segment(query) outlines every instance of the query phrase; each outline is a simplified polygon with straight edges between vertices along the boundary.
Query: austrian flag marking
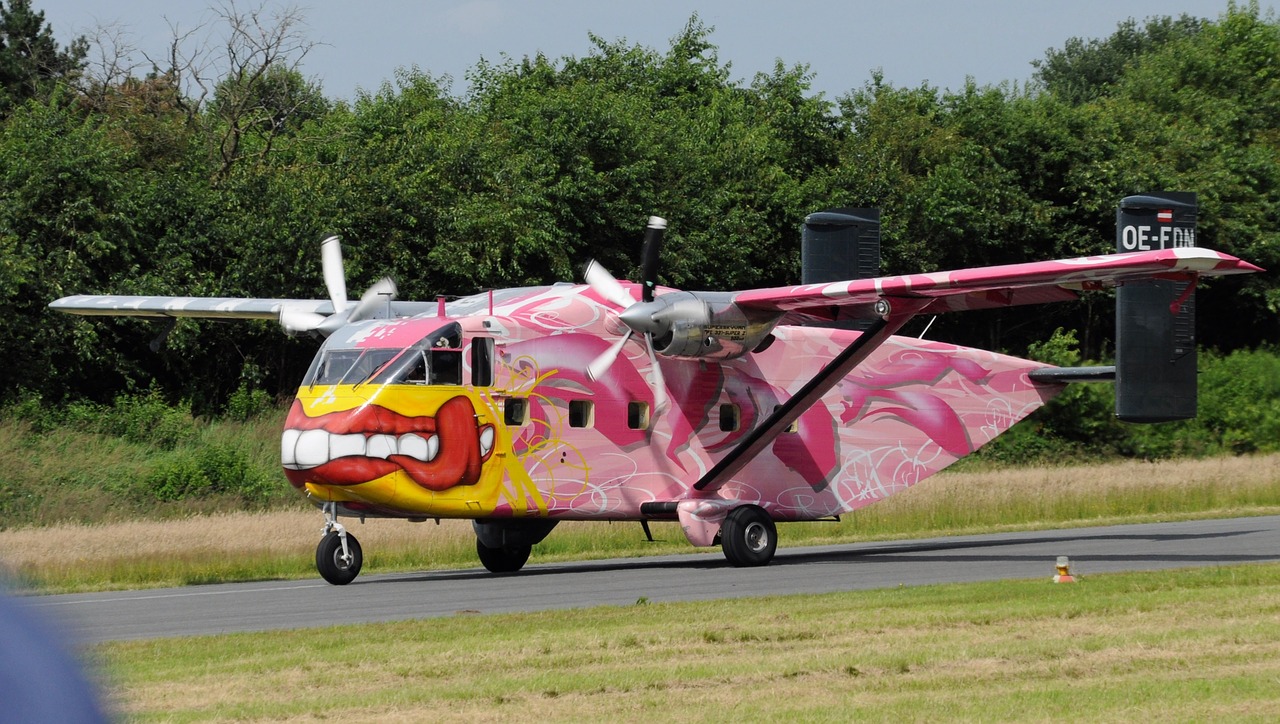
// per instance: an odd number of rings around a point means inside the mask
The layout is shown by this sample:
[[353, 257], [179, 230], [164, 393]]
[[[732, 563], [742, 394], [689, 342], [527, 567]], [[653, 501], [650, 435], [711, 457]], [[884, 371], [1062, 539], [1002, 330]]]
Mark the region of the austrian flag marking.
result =
[[1171, 223], [1173, 220], [1173, 211], [1170, 209], [1163, 209], [1158, 211], [1157, 216], [1158, 223]]

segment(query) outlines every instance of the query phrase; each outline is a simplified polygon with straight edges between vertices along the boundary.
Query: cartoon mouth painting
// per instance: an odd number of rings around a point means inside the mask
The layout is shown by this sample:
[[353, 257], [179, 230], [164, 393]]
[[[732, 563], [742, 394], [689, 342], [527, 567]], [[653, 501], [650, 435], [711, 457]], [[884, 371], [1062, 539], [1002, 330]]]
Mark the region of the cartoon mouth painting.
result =
[[315, 417], [307, 416], [300, 401], [295, 400], [287, 418], [282, 440], [282, 462], [286, 476], [294, 486], [301, 487], [309, 482], [332, 485], [353, 485], [367, 482], [400, 470], [420, 486], [435, 492], [461, 485], [473, 485], [479, 481], [482, 466], [492, 453], [496, 433], [492, 424], [479, 425], [472, 403], [460, 395], [445, 402], [434, 416], [407, 417], [380, 405], [368, 404], [352, 410], [328, 413]]

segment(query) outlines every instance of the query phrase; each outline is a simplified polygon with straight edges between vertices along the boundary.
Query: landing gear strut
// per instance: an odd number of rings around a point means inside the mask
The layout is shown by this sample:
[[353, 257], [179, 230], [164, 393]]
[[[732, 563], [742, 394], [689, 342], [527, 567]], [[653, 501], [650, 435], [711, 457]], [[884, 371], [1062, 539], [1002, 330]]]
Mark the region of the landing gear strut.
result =
[[324, 504], [325, 524], [322, 532], [323, 536], [316, 550], [316, 567], [321, 576], [328, 582], [335, 585], [346, 585], [356, 578], [362, 566], [362, 553], [360, 545], [355, 536], [347, 532], [344, 526], [337, 522], [335, 503], [329, 502]]

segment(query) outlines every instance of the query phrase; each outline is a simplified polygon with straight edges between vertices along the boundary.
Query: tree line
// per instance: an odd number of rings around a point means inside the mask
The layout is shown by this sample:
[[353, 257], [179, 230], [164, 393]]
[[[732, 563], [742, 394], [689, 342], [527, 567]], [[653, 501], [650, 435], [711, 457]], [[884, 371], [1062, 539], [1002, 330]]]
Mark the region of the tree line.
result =
[[[877, 74], [833, 100], [811, 92], [808, 66], [779, 63], [747, 82], [735, 81], [718, 56], [711, 29], [694, 15], [662, 51], [594, 36], [587, 55], [478, 61], [458, 92], [450, 80], [411, 67], [350, 101], [332, 99], [300, 70], [311, 43], [301, 32], [300, 10], [241, 14], [224, 7], [213, 28], [229, 39], [221, 56], [188, 34], [134, 67], [107, 36], [59, 43], [31, 0], [0, 0], [0, 342], [12, 358], [0, 403], [37, 398], [56, 405], [155, 389], [200, 411], [218, 412], [237, 389], [288, 395], [315, 350], [314, 340], [285, 338], [276, 324], [180, 320], [153, 352], [164, 326], [144, 320], [72, 318], [47, 311], [50, 300], [76, 293], [324, 298], [317, 243], [329, 233], [343, 236], [349, 286], [357, 291], [384, 273], [397, 278], [402, 298], [430, 299], [500, 287], [578, 279], [580, 264], [594, 257], [621, 276], [636, 274], [644, 218], [657, 213], [670, 220], [661, 282], [686, 289], [730, 289], [798, 282], [800, 224], [809, 212], [840, 205], [882, 208], [882, 273], [910, 273], [1113, 251], [1115, 206], [1123, 196], [1159, 190], [1195, 191], [1201, 204], [1198, 242], [1272, 269], [1280, 267], [1280, 23], [1253, 4], [1229, 6], [1218, 18], [1167, 17], [1122, 23], [1108, 39], [1071, 39], [1047, 52], [1026, 84], [894, 87]], [[1085, 358], [1105, 359], [1111, 352], [1113, 302], [1105, 294], [1071, 304], [944, 316], [928, 331], [931, 338], [1021, 353], [1057, 327], [1075, 331]], [[1225, 353], [1280, 341], [1280, 286], [1271, 274], [1212, 281], [1199, 289], [1201, 344]]]

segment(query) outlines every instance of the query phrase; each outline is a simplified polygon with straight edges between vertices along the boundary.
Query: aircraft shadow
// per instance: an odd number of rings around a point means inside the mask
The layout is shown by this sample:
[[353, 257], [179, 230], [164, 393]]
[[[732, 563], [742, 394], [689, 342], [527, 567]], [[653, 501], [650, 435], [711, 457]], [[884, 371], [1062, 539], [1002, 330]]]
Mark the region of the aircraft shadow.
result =
[[[1150, 533], [1146, 534], [1092, 533], [1072, 535], [1069, 531], [1059, 535], [960, 541], [947, 540], [878, 544], [851, 544], [845, 549], [780, 549], [770, 566], [844, 562], [865, 558], [869, 562], [899, 561], [944, 562], [1044, 561], [1045, 555], [1006, 555], [988, 554], [927, 556], [918, 554], [973, 549], [989, 549], [1013, 546], [1110, 540], [1121, 541], [1180, 542], [1229, 538], [1264, 532], [1260, 529], [1209, 533]], [[357, 580], [354, 584], [420, 583], [430, 581], [482, 581], [599, 572], [660, 569], [681, 570], [709, 570], [730, 568], [729, 563], [717, 554], [698, 554], [559, 563], [536, 564], [516, 573], [495, 574], [482, 569], [425, 572], [418, 574], [391, 574]], [[1085, 558], [1092, 561], [1114, 561], [1187, 563], [1230, 562], [1258, 562], [1274, 560], [1280, 555], [1250, 554], [1203, 555], [1171, 553], [1165, 554], [1090, 554]]]
[[[785, 557], [789, 560], [812, 562], [819, 561], [846, 561], [854, 558], [900, 556], [904, 554], [910, 554], [952, 550], [995, 548], [999, 547], [1108, 540], [1121, 541], [1145, 541], [1161, 543], [1170, 542], [1220, 539], [1264, 532], [1260, 530], [1243, 530], [1212, 533], [1128, 534], [1097, 533], [1077, 535], [1068, 534], [1037, 537], [1022, 537], [1014, 539], [999, 539], [972, 541], [931, 541], [896, 543], [881, 545], [856, 544], [856, 549], [844, 551], [821, 551], [807, 552], [800, 548], [793, 552], [779, 551], [779, 558]], [[1113, 557], [1118, 560], [1140, 560], [1138, 556], [1123, 555]], [[965, 560], [960, 556], [945, 556], [949, 560]], [[989, 560], [997, 556], [981, 556], [981, 560]], [[911, 555], [912, 559], [927, 560], [919, 556]], [[1098, 559], [1103, 556], [1089, 555], [1090, 559]], [[1040, 561], [1044, 556], [1029, 556]], [[1007, 559], [1016, 560], [1016, 556]]]

